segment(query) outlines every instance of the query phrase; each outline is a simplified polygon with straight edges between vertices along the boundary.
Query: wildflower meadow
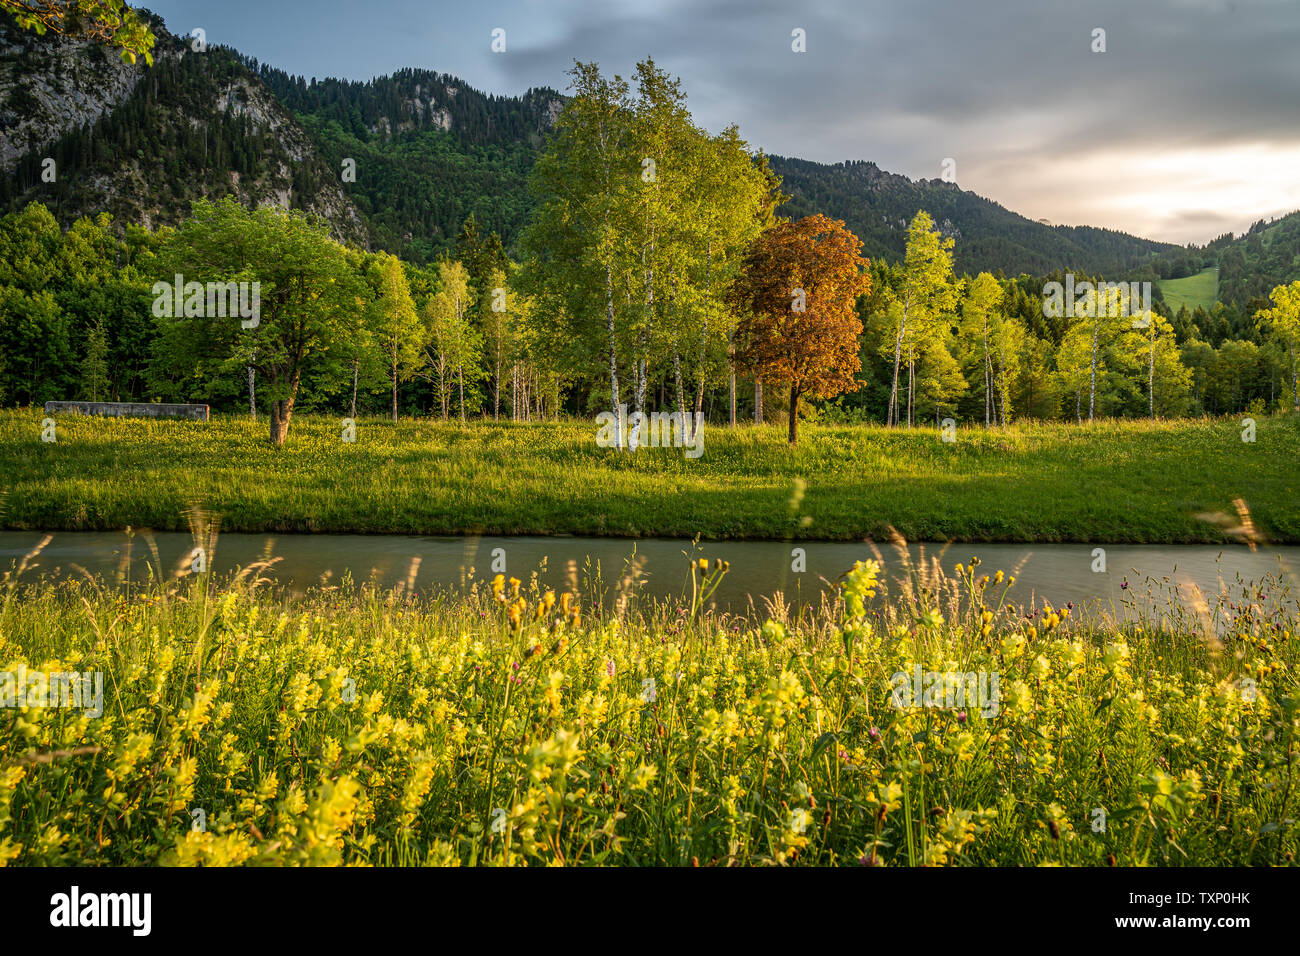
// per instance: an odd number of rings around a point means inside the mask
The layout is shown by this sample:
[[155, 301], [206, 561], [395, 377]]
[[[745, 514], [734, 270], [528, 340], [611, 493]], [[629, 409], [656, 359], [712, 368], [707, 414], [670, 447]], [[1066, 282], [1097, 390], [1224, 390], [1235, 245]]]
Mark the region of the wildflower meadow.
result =
[[255, 565], [224, 581], [184, 571], [117, 588], [94, 579], [44, 583], [20, 565], [6, 576], [0, 613], [0, 666], [6, 673], [102, 673], [103, 707], [47, 706], [27, 686], [0, 701], [0, 860], [9, 865], [672, 865], [676, 866], [1271, 865], [1292, 863], [1297, 847], [1297, 600], [1283, 581], [1237, 582], [1219, 594], [1106, 616], [1017, 599], [1014, 576], [970, 561], [917, 563], [891, 591], [871, 556], [847, 570], [821, 606], [797, 611], [774, 599], [756, 616], [717, 613], [708, 598], [730, 566], [688, 553], [681, 600], [593, 607], [582, 600], [582, 581], [557, 593], [506, 575], [477, 577], [463, 593], [380, 589], [347, 581], [296, 597], [278, 591]]

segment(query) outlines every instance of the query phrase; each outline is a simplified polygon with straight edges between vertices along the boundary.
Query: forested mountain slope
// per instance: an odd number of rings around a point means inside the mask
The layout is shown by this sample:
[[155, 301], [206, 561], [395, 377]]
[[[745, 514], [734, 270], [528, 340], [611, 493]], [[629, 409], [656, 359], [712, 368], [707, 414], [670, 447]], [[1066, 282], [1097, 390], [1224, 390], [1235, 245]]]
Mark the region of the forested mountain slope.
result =
[[[234, 194], [248, 204], [265, 202], [317, 212], [329, 220], [336, 235], [363, 247], [386, 249], [421, 264], [453, 250], [459, 228], [472, 214], [484, 233], [497, 232], [510, 253], [535, 203], [527, 184], [534, 161], [565, 99], [556, 89], [537, 88], [518, 96], [490, 96], [445, 73], [409, 68], [364, 82], [299, 77], [218, 46], [196, 53], [189, 39], [174, 37], [154, 18], [158, 41], [154, 67], [122, 64], [113, 52], [91, 43], [41, 38], [0, 21], [0, 208], [14, 210], [36, 199], [46, 204], [65, 225], [81, 215], [109, 211], [117, 221], [158, 225], [182, 219], [194, 198]], [[1025, 218], [986, 198], [937, 179], [912, 180], [862, 160], [833, 164], [770, 155], [789, 198], [779, 212], [792, 218], [819, 212], [846, 222], [871, 258], [896, 261], [902, 254], [906, 224], [919, 209], [927, 210], [943, 232], [955, 238], [957, 271], [1040, 275], [1067, 269], [1092, 274], [1187, 275], [1202, 262], [1220, 265], [1220, 299], [1242, 306], [1298, 272], [1300, 217], [1258, 224], [1240, 240], [1224, 237], [1201, 250], [1159, 243], [1103, 228], [1054, 226]], [[48, 182], [49, 159], [54, 160], [54, 182]]]
[[1042, 275], [1057, 269], [1109, 274], [1135, 268], [1158, 253], [1175, 247], [1111, 230], [1089, 227], [1050, 226], [1021, 216], [989, 200], [940, 179], [914, 180], [884, 171], [871, 162], [848, 162], [830, 165], [776, 156], [769, 158], [773, 169], [783, 177], [783, 191], [792, 195], [781, 211], [786, 216], [804, 216], [818, 211], [841, 220], [864, 241], [864, 255], [896, 261], [902, 256], [907, 225], [918, 209], [926, 209], [944, 233], [956, 239], [956, 269], [973, 273], [983, 270]]
[[328, 219], [337, 237], [363, 246], [369, 242], [363, 220], [343, 190], [337, 174], [325, 167], [311, 138], [233, 51], [215, 46], [196, 52], [188, 40], [169, 35], [157, 20], [154, 66], [124, 64], [110, 51], [97, 45], [19, 31], [0, 21], [0, 152], [6, 172], [0, 183], [0, 208], [15, 210], [34, 200], [46, 204], [65, 225], [82, 215], [108, 211], [118, 223], [173, 224], [186, 216], [194, 199], [232, 194], [248, 205], [271, 202], [282, 207], [306, 209]]

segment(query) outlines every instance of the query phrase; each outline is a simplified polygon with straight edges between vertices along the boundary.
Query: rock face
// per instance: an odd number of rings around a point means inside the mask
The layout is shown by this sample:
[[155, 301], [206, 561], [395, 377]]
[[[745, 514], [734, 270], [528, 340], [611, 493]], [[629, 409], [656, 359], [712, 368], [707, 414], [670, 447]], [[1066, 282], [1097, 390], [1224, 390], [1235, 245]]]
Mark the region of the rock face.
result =
[[0, 20], [0, 164], [7, 173], [25, 153], [45, 149], [65, 131], [91, 124], [126, 100], [139, 82], [143, 66], [127, 64], [111, 51], [88, 41], [47, 42], [27, 31], [19, 30], [6, 20]]
[[232, 179], [233, 192], [247, 205], [272, 204], [284, 209], [299, 207], [328, 221], [336, 238], [364, 248], [367, 244], [367, 233], [362, 217], [343, 191], [337, 170], [321, 178], [315, 188], [308, 192], [294, 190], [295, 170], [305, 165], [316, 165], [324, 173], [324, 164], [316, 153], [310, 137], [255, 76], [248, 74], [223, 85], [213, 104], [213, 112], [247, 120], [254, 132], [268, 137], [277, 148], [269, 160], [267, 173], [258, 181], [246, 182], [235, 174]]
[[[117, 226], [136, 221], [151, 228], [175, 224], [187, 216], [193, 200], [233, 195], [245, 205], [301, 209], [326, 219], [335, 238], [366, 249], [369, 236], [363, 219], [343, 189], [339, 170], [328, 169], [305, 131], [254, 74], [229, 51], [217, 47], [196, 53], [186, 40], [172, 36], [155, 20], [154, 66], [124, 64], [115, 52], [96, 44], [31, 33], [0, 24], [0, 164], [11, 179], [11, 208], [33, 201], [47, 202], [65, 224], [81, 215], [110, 211]], [[31, 159], [57, 154], [57, 191], [30, 174]], [[68, 146], [67, 137], [81, 138], [76, 148]], [[233, 152], [242, 148], [239, 169]]]

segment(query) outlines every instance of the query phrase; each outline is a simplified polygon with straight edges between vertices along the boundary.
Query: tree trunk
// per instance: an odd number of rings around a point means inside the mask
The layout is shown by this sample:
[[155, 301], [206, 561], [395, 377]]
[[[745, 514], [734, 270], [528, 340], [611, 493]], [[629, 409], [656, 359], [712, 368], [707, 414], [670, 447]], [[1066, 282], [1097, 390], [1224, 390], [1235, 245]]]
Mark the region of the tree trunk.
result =
[[687, 441], [694, 442], [694, 423], [700, 415], [703, 410], [704, 390], [704, 382], [702, 376], [697, 386], [694, 405], [691, 416], [684, 431], [688, 436]]
[[1004, 348], [1000, 348], [999, 354], [1000, 358], [999, 367], [999, 378], [1000, 382], [999, 391], [1001, 396], [1002, 406], [1002, 417], [1001, 424], [1005, 428], [1008, 422], [1008, 396], [1006, 378], [1006, 371], [1005, 352]]
[[762, 385], [760, 380], [755, 377], [755, 423], [760, 425], [763, 424], [763, 406]]
[[[682, 417], [682, 433], [683, 442], [688, 446], [691, 442], [690, 425], [687, 416], [684, 387], [681, 371], [681, 364], [677, 348], [673, 347], [673, 355], [674, 374], [678, 408]], [[661, 434], [660, 440], [662, 446], [663, 438]]]
[[984, 365], [985, 393], [985, 408], [986, 430], [990, 425], [990, 386], [988, 366], [986, 357]]
[[352, 390], [351, 395], [350, 416], [355, 420], [356, 412], [356, 403], [358, 387], [359, 373], [359, 360], [354, 360], [354, 373]]
[[1149, 388], [1150, 410], [1150, 417], [1153, 422], [1155, 418], [1154, 403], [1154, 368], [1155, 346], [1155, 330], [1156, 326], [1153, 315], [1147, 320], [1151, 323], [1152, 332], [1150, 341], [1149, 356]]
[[392, 419], [395, 424], [398, 418], [398, 371], [396, 362], [393, 363], [391, 377], [392, 413]]
[[300, 379], [300, 372], [295, 370], [290, 381], [286, 399], [280, 400], [273, 400], [270, 404], [270, 440], [272, 445], [276, 447], [282, 446], [286, 440]]
[[609, 350], [608, 354], [611, 396], [611, 410], [616, 418], [616, 448], [623, 450], [623, 432], [625, 424], [622, 420], [620, 404], [620, 392], [617, 371], [615, 327], [615, 317], [613, 300], [612, 267], [607, 263], [606, 274], [606, 282], [607, 304], [606, 313], [609, 342]]
[[907, 415], [907, 426], [910, 430], [913, 424], [913, 406], [914, 384], [914, 359], [909, 356], [908, 369]]
[[1293, 343], [1289, 349], [1290, 353], [1292, 377], [1294, 410], [1300, 414], [1300, 375], [1298, 375], [1295, 347]]
[[249, 393], [249, 400], [250, 418], [255, 421], [256, 417], [255, 390], [255, 371], [253, 366], [249, 365], [247, 368]]
[[907, 312], [906, 306], [904, 306], [900, 328], [896, 340], [893, 375], [889, 407], [887, 415], [887, 427], [898, 425], [897, 406], [897, 400], [901, 358], [901, 350], [906, 328]]
[[798, 403], [800, 395], [796, 387], [792, 385], [790, 391], [790, 403], [788, 437], [788, 442], [791, 446], [797, 443], [798, 433]]
[[640, 336], [639, 355], [634, 364], [635, 379], [634, 388], [634, 411], [639, 413], [636, 427], [629, 437], [629, 448], [635, 450], [641, 446], [642, 427], [644, 426], [645, 400], [648, 387], [648, 363], [646, 352], [648, 345], [646, 332], [643, 330]]
[[736, 377], [734, 365], [733, 363], [730, 368], [729, 383], [729, 425], [734, 428], [736, 425]]
[[494, 421], [499, 421], [500, 391], [500, 373], [501, 365], [499, 351], [495, 362], [494, 373], [493, 396]]
[[736, 424], [736, 371], [734, 351], [734, 332], [728, 335], [728, 346], [727, 351], [729, 374], [729, 425], [734, 428]]
[[655, 301], [654, 292], [654, 283], [655, 273], [653, 264], [654, 244], [654, 233], [652, 228], [649, 250], [652, 262], [646, 267], [646, 248], [642, 248], [642, 263], [645, 270], [646, 295], [645, 308], [645, 324], [640, 333], [638, 347], [639, 357], [635, 363], [634, 410], [639, 414], [637, 426], [629, 441], [629, 447], [634, 450], [641, 445], [641, 430], [644, 424], [645, 401], [648, 384], [648, 361], [649, 333], [653, 323]]
[[1094, 421], [1095, 407], [1095, 399], [1098, 343], [1099, 330], [1097, 325], [1094, 325], [1094, 333], [1092, 347], [1090, 381], [1089, 422]]

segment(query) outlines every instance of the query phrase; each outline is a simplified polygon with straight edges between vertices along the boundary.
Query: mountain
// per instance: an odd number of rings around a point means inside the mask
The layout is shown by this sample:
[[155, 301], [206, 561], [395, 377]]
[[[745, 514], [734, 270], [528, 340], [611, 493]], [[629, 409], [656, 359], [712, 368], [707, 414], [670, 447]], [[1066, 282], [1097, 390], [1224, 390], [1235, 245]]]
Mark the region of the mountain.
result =
[[[263, 65], [258, 75], [316, 138], [318, 148], [335, 169], [346, 157], [358, 158], [357, 182], [351, 193], [369, 220], [374, 244], [420, 262], [432, 256], [472, 212], [482, 228], [498, 232], [509, 249], [532, 209], [526, 179], [546, 133], [563, 106], [563, 97], [551, 88], [533, 89], [521, 97], [489, 97], [448, 75], [410, 69], [363, 83], [331, 79], [309, 82]], [[830, 165], [771, 155], [768, 162], [783, 178], [783, 191], [791, 196], [779, 212], [795, 218], [820, 211], [844, 221], [863, 241], [866, 255], [895, 261], [902, 256], [907, 222], [924, 207], [944, 231], [957, 238], [956, 263], [958, 270], [1040, 274], [1065, 267], [1096, 274], [1129, 271], [1160, 253], [1179, 248], [1104, 229], [1045, 225], [1018, 215], [989, 200], [940, 180], [916, 181], [883, 171], [868, 161]]]
[[[472, 214], [483, 231], [496, 231], [510, 251], [533, 207], [528, 174], [565, 99], [551, 88], [534, 89], [518, 97], [484, 95], [451, 75], [411, 69], [364, 82], [296, 77], [220, 46], [197, 52], [153, 18], [158, 43], [154, 67], [124, 66], [112, 52], [92, 45], [34, 36], [0, 23], [0, 159], [7, 173], [0, 183], [0, 208], [14, 209], [39, 198], [65, 223], [84, 213], [108, 210], [119, 222], [138, 221], [153, 226], [183, 219], [193, 198], [233, 193], [243, 200], [311, 210], [327, 217], [338, 237], [364, 247], [385, 249], [421, 263], [451, 249], [460, 225]], [[842, 220], [863, 239], [865, 255], [895, 261], [902, 256], [907, 221], [924, 208], [955, 239], [958, 271], [1044, 274], [1061, 268], [1106, 275], [1148, 268], [1153, 259], [1184, 254], [1184, 249], [1106, 229], [1046, 225], [1023, 217], [954, 184], [890, 174], [870, 162], [820, 163], [772, 155], [770, 161], [790, 198], [779, 211], [794, 218], [818, 211]], [[48, 184], [40, 177], [46, 157], [56, 159], [57, 180]]]
[[920, 208], [929, 212], [943, 233], [956, 239], [953, 261], [958, 272], [1001, 271], [1008, 274], [1042, 275], [1058, 269], [1072, 269], [1091, 274], [1112, 274], [1133, 270], [1160, 253], [1179, 248], [1107, 229], [1048, 225], [1021, 216], [992, 201], [943, 180], [914, 180], [881, 170], [872, 162], [850, 161], [831, 165], [771, 155], [768, 162], [783, 179], [782, 189], [792, 197], [781, 209], [783, 216], [800, 217], [818, 212], [842, 221], [863, 240], [865, 256], [895, 261], [903, 256], [907, 224]]
[[154, 66], [127, 65], [103, 46], [18, 30], [0, 17], [0, 158], [6, 174], [0, 185], [0, 204], [11, 211], [33, 201], [43, 201], [65, 224], [83, 214], [108, 210], [118, 223], [137, 222], [153, 227], [181, 221], [195, 199], [233, 194], [249, 205], [267, 203], [307, 210], [328, 219], [337, 238], [366, 246], [369, 236], [362, 217], [317, 152], [315, 142], [234, 52], [217, 46], [196, 53], [187, 41], [167, 33], [159, 19], [152, 20], [157, 39]]
[[486, 96], [450, 75], [410, 69], [363, 83], [332, 79], [307, 81], [249, 59], [268, 90], [297, 115], [329, 167], [341, 173], [347, 159], [355, 162], [355, 181], [344, 186], [367, 221], [371, 243], [415, 262], [426, 262], [450, 248], [462, 223], [472, 214], [482, 229], [496, 232], [510, 245], [522, 230], [533, 207], [527, 181], [535, 159], [565, 100], [549, 88], [532, 89], [520, 97]]
[[1241, 236], [1226, 233], [1203, 247], [1192, 246], [1171, 250], [1153, 260], [1149, 267], [1159, 280], [1167, 299], [1170, 289], [1178, 289], [1176, 300], [1189, 299], [1189, 310], [1199, 304], [1208, 312], [1216, 302], [1233, 307], [1244, 315], [1251, 315], [1260, 308], [1268, 307], [1269, 294], [1277, 286], [1300, 280], [1300, 212], [1294, 212], [1274, 220], [1258, 220]]
[[1214, 242], [1207, 249], [1207, 258], [1212, 257], [1219, 270], [1218, 299], [1245, 309], [1253, 302], [1263, 305], [1272, 289], [1279, 285], [1300, 280], [1300, 212], [1295, 212], [1279, 219], [1267, 222], [1261, 220], [1253, 224], [1246, 233], [1215, 248]]

